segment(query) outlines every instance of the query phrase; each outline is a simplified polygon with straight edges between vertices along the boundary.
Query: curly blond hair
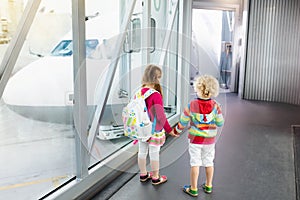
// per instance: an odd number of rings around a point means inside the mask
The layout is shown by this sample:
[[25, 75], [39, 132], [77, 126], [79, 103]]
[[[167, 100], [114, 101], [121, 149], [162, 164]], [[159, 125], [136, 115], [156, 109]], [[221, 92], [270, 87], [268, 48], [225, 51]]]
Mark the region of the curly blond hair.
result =
[[204, 75], [196, 78], [194, 82], [194, 89], [197, 94], [200, 98], [206, 99], [211, 98], [211, 96], [215, 97], [218, 96], [219, 92], [219, 84], [217, 80], [217, 79], [210, 75]]

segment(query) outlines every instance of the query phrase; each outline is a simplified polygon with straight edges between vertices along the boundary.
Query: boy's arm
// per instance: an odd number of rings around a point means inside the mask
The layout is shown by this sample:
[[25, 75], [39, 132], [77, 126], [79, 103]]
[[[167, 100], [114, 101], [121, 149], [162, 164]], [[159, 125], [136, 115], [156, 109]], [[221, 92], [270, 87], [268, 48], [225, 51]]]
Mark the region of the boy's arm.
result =
[[224, 120], [222, 112], [220, 107], [217, 103], [216, 105], [217, 113], [216, 115], [215, 122], [218, 127], [223, 126], [224, 122]]
[[181, 115], [180, 119], [176, 127], [175, 126], [175, 130], [179, 135], [184, 129], [184, 128], [188, 126], [190, 119], [190, 112], [189, 107], [190, 106], [186, 107]]

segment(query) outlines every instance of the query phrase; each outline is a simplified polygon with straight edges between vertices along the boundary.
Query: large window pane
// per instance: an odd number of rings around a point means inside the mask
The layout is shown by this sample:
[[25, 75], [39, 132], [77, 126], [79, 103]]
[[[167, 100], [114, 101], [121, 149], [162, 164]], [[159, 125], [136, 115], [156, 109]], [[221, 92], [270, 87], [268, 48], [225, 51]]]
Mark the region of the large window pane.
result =
[[[97, 38], [99, 42], [93, 52], [87, 58], [87, 99], [89, 111], [89, 126], [92, 127], [96, 111], [100, 105], [98, 100], [104, 95], [103, 90], [105, 85], [109, 84], [109, 80], [107, 79], [109, 67], [116, 67], [115, 73], [108, 98], [103, 110], [103, 115], [100, 121], [98, 131], [97, 129], [96, 138], [91, 150], [90, 166], [100, 162], [101, 161], [117, 151], [130, 141], [128, 138], [124, 137], [123, 128], [123, 124], [121, 116], [123, 108], [128, 100], [128, 96], [127, 91], [120, 87], [123, 74], [120, 67], [121, 60], [125, 49], [123, 44], [121, 47], [122, 55], [114, 55], [119, 50], [115, 47], [121, 45], [117, 43], [118, 37], [123, 35], [120, 31], [120, 27], [124, 19], [124, 15], [131, 5], [132, 4], [125, 1], [113, 0], [108, 3], [105, 1], [98, 2], [93, 4], [93, 8], [99, 11], [100, 15], [92, 19], [86, 21], [86, 39], [89, 40]], [[120, 62], [114, 63], [118, 58]], [[123, 67], [129, 67], [124, 65]], [[87, 6], [89, 5], [87, 1]]]
[[[40, 6], [17, 60], [12, 74], [6, 86], [0, 102], [0, 136], [1, 140], [0, 151], [0, 196], [4, 199], [37, 199], [74, 177], [75, 171], [73, 117], [72, 111], [73, 69], [71, 57], [55, 56], [49, 55], [53, 49], [71, 29], [70, 2], [59, 2], [60, 7], [46, 0], [41, 2]], [[27, 1], [4, 1], [0, 0], [1, 7], [0, 18], [6, 17], [8, 21], [8, 36], [17, 37], [16, 28]], [[9, 44], [0, 44], [1, 61]]]
[[164, 95], [164, 103], [166, 114], [170, 117], [176, 113], [177, 97], [176, 99], [177, 88], [178, 64], [178, 54], [177, 56], [178, 48], [178, 6], [176, 9], [177, 1], [175, 0], [171, 1], [155, 1], [152, 5], [152, 13], [153, 17], [156, 21], [156, 45], [155, 52], [151, 53], [151, 62], [158, 63], [156, 64], [162, 65], [163, 71], [163, 78], [162, 82]]
[[[129, 99], [141, 86], [141, 80], [143, 73], [144, 67], [142, 63], [141, 36], [146, 30], [140, 30], [143, 19], [143, 7], [142, 1], [137, 1], [134, 11], [128, 26], [125, 42], [122, 46], [119, 62], [118, 62], [116, 71], [104, 111], [103, 116], [100, 122], [99, 131], [97, 138], [92, 149], [92, 155], [91, 164], [97, 163], [130, 142], [129, 139], [123, 136], [123, 125], [121, 115], [123, 107], [127, 104]], [[150, 53], [151, 63], [159, 65], [158, 58], [163, 50], [162, 43], [166, 36], [170, 32], [165, 29], [172, 18], [166, 15], [166, 10], [172, 10], [175, 3], [171, 2], [160, 1], [160, 5], [154, 5], [151, 0], [151, 28], [150, 32], [151, 36], [150, 47]], [[168, 117], [174, 115], [176, 111], [177, 74], [177, 42], [169, 45], [167, 50], [165, 62], [161, 66], [164, 72], [162, 83], [164, 91], [164, 102], [166, 109], [166, 113]], [[106, 84], [105, 79], [109, 64], [117, 58], [105, 57], [98, 55], [99, 60], [94, 62], [102, 62], [98, 66], [103, 66], [102, 70], [95, 79], [100, 84], [96, 84], [95, 88], [91, 90], [91, 94], [94, 94], [92, 101], [97, 102], [96, 100], [101, 93], [101, 84]], [[112, 35], [116, 37], [104, 38], [108, 45], [99, 43], [100, 47], [105, 52], [115, 46], [114, 41], [116, 41], [117, 34], [122, 34], [117, 31]], [[116, 5], [114, 9], [120, 11], [120, 16], [124, 16], [125, 8], [130, 5], [129, 1], [118, 1], [121, 5]], [[177, 41], [178, 15], [176, 15], [172, 33], [170, 35], [172, 41]], [[110, 25], [114, 26], [115, 24], [120, 25], [123, 19], [122, 17], [112, 17], [109, 12]], [[97, 103], [93, 103], [91, 114], [92, 119]], [[87, 60], [88, 70], [91, 66]], [[88, 84], [92, 80], [88, 77]], [[107, 30], [105, 27], [100, 33]], [[173, 13], [168, 12], [171, 17]], [[100, 31], [95, 29], [95, 32]], [[108, 61], [108, 63], [103, 62]]]

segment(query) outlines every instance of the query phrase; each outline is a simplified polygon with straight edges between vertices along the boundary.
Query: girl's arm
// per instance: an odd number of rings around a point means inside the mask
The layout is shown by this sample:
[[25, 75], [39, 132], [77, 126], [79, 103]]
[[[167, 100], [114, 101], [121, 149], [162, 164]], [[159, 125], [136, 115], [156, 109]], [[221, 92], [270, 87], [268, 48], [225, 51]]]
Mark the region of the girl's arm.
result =
[[156, 130], [161, 130], [163, 129], [168, 133], [172, 132], [172, 129], [166, 117], [164, 110], [162, 98], [161, 94], [156, 92], [157, 93], [154, 93], [146, 99], [146, 101], [147, 105], [151, 104], [152, 105], [150, 108], [150, 115], [152, 122], [154, 118], [154, 114], [155, 112], [156, 122]]

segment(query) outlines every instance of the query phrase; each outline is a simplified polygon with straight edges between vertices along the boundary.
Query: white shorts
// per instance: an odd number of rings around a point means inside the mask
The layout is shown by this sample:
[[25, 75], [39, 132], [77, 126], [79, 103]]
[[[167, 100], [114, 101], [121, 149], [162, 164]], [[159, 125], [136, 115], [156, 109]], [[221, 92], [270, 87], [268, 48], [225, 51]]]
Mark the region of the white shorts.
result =
[[190, 164], [192, 166], [202, 166], [207, 167], [214, 166], [214, 163], [213, 163], [215, 156], [215, 144], [211, 144], [207, 145], [197, 144], [189, 143]]

